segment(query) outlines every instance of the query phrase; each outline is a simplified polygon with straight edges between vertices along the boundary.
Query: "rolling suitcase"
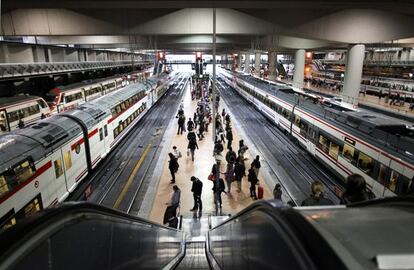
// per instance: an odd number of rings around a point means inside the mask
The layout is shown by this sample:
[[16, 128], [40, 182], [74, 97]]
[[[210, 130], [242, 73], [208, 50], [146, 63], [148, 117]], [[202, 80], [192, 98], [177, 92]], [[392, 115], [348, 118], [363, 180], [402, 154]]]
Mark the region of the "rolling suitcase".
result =
[[258, 199], [263, 199], [263, 196], [264, 192], [263, 187], [259, 185], [258, 188], [258, 190], [257, 195]]

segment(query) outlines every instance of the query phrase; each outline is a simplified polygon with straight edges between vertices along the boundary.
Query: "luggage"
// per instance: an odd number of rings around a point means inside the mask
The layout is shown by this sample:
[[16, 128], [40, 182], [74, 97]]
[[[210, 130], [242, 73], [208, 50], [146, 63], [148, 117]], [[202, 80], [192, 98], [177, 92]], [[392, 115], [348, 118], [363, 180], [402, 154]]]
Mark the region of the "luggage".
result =
[[258, 199], [263, 199], [264, 190], [262, 186], [261, 187], [259, 184], [258, 189], [257, 195]]

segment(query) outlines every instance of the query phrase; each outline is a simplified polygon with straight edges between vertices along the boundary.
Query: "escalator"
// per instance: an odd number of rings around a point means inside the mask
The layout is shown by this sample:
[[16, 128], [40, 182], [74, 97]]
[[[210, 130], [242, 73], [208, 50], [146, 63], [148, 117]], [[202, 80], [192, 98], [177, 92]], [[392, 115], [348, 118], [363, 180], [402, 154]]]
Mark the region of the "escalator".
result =
[[[399, 223], [414, 224], [414, 200], [397, 198], [364, 203], [347, 207], [342, 206], [299, 208], [277, 208], [272, 201], [255, 203], [234, 216], [199, 216], [183, 219], [182, 230], [173, 229], [136, 217], [104, 207], [86, 203], [77, 203], [65, 204], [57, 208], [46, 210], [13, 226], [0, 234], [0, 269], [89, 269], [262, 269], [412, 269], [414, 249], [413, 245], [414, 237], [410, 226], [395, 226]], [[378, 233], [392, 230], [392, 234]]]

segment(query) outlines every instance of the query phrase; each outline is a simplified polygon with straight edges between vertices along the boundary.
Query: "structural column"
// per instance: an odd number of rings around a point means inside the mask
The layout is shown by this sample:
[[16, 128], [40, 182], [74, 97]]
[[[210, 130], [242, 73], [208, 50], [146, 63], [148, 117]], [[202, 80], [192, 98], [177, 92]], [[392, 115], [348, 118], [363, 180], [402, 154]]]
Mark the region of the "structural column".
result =
[[236, 58], [237, 68], [236, 66], [237, 71], [242, 71], [242, 54], [239, 52]]
[[306, 50], [300, 49], [296, 51], [295, 56], [294, 76], [293, 79], [294, 85], [298, 87], [302, 87], [303, 85], [304, 77], [305, 57], [305, 51]]
[[269, 66], [268, 75], [268, 80], [275, 81], [276, 79], [276, 74], [277, 76], [276, 69], [276, 53], [274, 52], [268, 52], [268, 68]]
[[245, 54], [245, 61], [244, 72], [245, 72], [250, 74], [250, 54], [249, 52]]
[[344, 84], [342, 96], [344, 101], [348, 103], [357, 104], [360, 87], [361, 80], [362, 78], [363, 64], [365, 53], [365, 46], [362, 44], [352, 45], [348, 50], [347, 55], [346, 68], [344, 80]]
[[261, 58], [261, 54], [260, 52], [256, 52], [255, 55], [255, 73], [259, 78], [260, 76], [260, 66]]

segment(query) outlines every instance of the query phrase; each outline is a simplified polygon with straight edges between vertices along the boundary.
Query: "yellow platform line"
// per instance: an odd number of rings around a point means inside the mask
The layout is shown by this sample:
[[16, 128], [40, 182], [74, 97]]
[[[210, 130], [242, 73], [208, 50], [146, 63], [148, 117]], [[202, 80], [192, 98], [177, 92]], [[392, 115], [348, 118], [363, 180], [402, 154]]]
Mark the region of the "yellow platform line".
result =
[[128, 178], [127, 182], [126, 183], [116, 201], [113, 207], [114, 208], [118, 209], [119, 206], [123, 200], [129, 188], [132, 183], [135, 176], [137, 172], [144, 160], [151, 146], [151, 144], [148, 144], [143, 153], [141, 157], [135, 165], [133, 170]]

